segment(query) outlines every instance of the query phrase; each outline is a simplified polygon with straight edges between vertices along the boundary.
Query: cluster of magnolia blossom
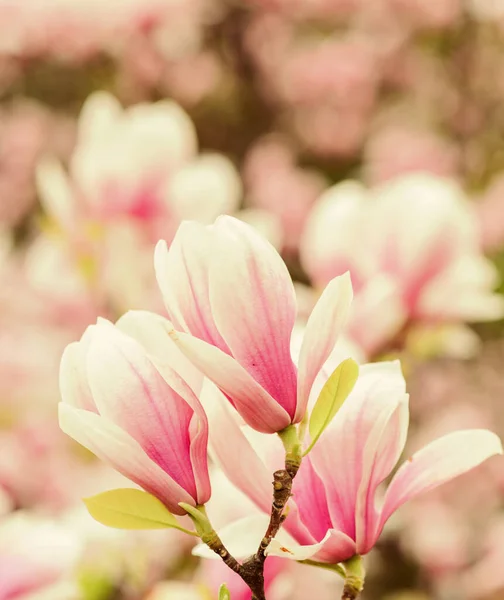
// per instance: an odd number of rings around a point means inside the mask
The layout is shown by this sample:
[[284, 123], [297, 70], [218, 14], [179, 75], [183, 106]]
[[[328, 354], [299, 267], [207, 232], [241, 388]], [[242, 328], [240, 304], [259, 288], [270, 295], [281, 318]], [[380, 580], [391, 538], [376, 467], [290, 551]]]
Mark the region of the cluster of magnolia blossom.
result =
[[[290, 275], [276, 250], [249, 226], [231, 217], [219, 217], [213, 226], [187, 222], [181, 225], [168, 251], [163, 241], [156, 247], [156, 273], [170, 321], [150, 312], [130, 311], [113, 324], [103, 319], [87, 329], [80, 341], [67, 346], [61, 362], [60, 383], [63, 401], [59, 406], [60, 425], [64, 431], [146, 491], [119, 489], [86, 499], [89, 512], [104, 524], [121, 528], [187, 528], [176, 516], [188, 515], [204, 545], [194, 549], [199, 555], [220, 558], [248, 584], [256, 600], [265, 599], [263, 555], [332, 566], [346, 579], [342, 598], [356, 598], [363, 586], [363, 572], [357, 561], [372, 549], [391, 515], [408, 500], [472, 469], [491, 456], [502, 453], [499, 437], [485, 429], [470, 429], [445, 435], [411, 455], [395, 474], [383, 498], [378, 501], [379, 487], [392, 471], [402, 453], [408, 430], [408, 395], [398, 361], [358, 366], [350, 357], [342, 361], [337, 342], [351, 308], [352, 288], [348, 274], [330, 280], [307, 321], [298, 357], [292, 358], [291, 337], [296, 318], [296, 299]], [[213, 494], [206, 447], [231, 483], [247, 495], [257, 508], [216, 533], [204, 507]], [[270, 479], [275, 478], [273, 508]], [[252, 562], [238, 563], [252, 554]]]

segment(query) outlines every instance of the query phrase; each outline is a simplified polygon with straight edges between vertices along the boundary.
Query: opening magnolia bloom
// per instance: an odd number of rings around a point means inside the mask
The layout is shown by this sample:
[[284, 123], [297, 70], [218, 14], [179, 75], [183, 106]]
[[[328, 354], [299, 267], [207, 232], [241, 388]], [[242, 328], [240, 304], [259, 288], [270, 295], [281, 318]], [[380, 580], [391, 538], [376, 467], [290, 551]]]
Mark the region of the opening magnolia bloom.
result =
[[291, 336], [296, 317], [296, 300], [293, 284], [285, 264], [273, 246], [249, 226], [232, 217], [222, 216], [211, 227], [192, 222], [182, 223], [169, 250], [164, 242], [159, 242], [155, 255], [156, 274], [169, 316], [177, 332], [172, 333], [173, 339], [184, 354], [201, 372], [218, 386], [247, 423], [259, 432], [274, 433], [302, 420], [313, 384], [321, 368], [330, 355], [346, 320], [352, 297], [350, 278], [347, 274], [336, 278], [329, 283], [308, 320], [301, 349], [298, 370], [291, 359]]
[[[391, 473], [403, 452], [409, 423], [408, 400], [399, 362], [384, 362], [362, 366], [357, 383], [342, 407], [303, 462], [294, 482], [293, 495], [284, 528], [269, 546], [268, 553], [296, 560], [312, 559], [332, 564], [341, 562], [356, 554], [366, 554], [374, 546], [390, 516], [407, 501], [475, 467], [491, 456], [502, 453], [501, 441], [494, 433], [484, 430], [468, 430], [451, 433], [431, 443], [405, 461], [393, 477], [383, 498], [379, 498], [379, 487]], [[230, 481], [250, 497], [264, 513], [269, 514], [271, 471], [280, 467], [276, 436], [250, 436], [246, 428], [242, 428], [216, 390], [207, 389], [204, 403], [209, 417], [211, 449]], [[231, 553], [235, 547], [238, 554], [245, 555], [254, 548], [267, 520], [266, 515], [234, 523], [219, 534]], [[197, 553], [210, 556], [204, 549], [198, 548]]]
[[[205, 412], [191, 388], [171, 366], [177, 366], [176, 348], [170, 348], [169, 336], [157, 336], [156, 330], [163, 331], [163, 319], [154, 315], [136, 313], [129, 313], [115, 326], [103, 319], [87, 329], [80, 341], [70, 344], [63, 354], [60, 370], [60, 387], [63, 401], [59, 405], [59, 420], [62, 430], [131, 480], [158, 498], [175, 514], [186, 514], [177, 503], [184, 502], [193, 506], [206, 503], [211, 493], [208, 473], [207, 454], [208, 426]], [[123, 332], [135, 334], [140, 330], [140, 341], [164, 354], [164, 363], [157, 362], [138, 341]]]
[[498, 280], [496, 267], [481, 253], [477, 215], [473, 207], [455, 182], [430, 174], [417, 173], [403, 176], [369, 190], [356, 181], [346, 181], [332, 187], [319, 198], [307, 222], [300, 249], [302, 263], [316, 286], [322, 287], [336, 275], [350, 271], [356, 297], [347, 334], [364, 349], [369, 357], [394, 337], [406, 323], [437, 324], [459, 324], [469, 321], [487, 321], [501, 318], [504, 313], [504, 303], [499, 295], [491, 293]]

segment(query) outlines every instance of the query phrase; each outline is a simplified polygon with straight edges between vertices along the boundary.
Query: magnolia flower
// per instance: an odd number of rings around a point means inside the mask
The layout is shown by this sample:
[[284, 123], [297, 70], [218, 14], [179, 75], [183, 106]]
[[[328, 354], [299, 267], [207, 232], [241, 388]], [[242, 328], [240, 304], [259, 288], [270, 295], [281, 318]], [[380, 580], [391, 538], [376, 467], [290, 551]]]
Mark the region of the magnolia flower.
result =
[[[303, 462], [294, 482], [293, 495], [284, 528], [269, 547], [268, 553], [296, 560], [312, 559], [332, 564], [341, 562], [356, 554], [366, 554], [372, 549], [391, 515], [407, 501], [475, 467], [491, 456], [503, 452], [498, 436], [486, 430], [465, 430], [446, 435], [429, 444], [408, 458], [397, 471], [382, 498], [379, 488], [395, 467], [403, 450], [407, 435], [409, 416], [405, 384], [398, 361], [362, 365], [358, 381], [343, 406]], [[281, 453], [271, 445], [279, 443], [275, 436], [257, 436], [255, 444], [246, 440], [251, 437], [245, 429], [241, 429], [228, 406], [211, 387], [205, 390], [205, 405], [210, 421], [211, 446], [217, 461], [234, 484], [251, 498], [262, 511], [269, 515], [271, 471], [281, 467]], [[238, 544], [238, 554], [243, 555], [258, 542], [267, 522], [266, 515], [234, 523], [221, 532], [223, 541], [230, 551]], [[248, 469], [240, 469], [238, 464], [246, 464]], [[206, 555], [199, 547], [197, 552]]]
[[496, 280], [496, 269], [480, 252], [477, 218], [461, 190], [451, 181], [425, 174], [414, 174], [399, 178], [367, 192], [358, 182], [344, 182], [333, 187], [320, 198], [308, 222], [301, 248], [303, 265], [316, 285], [322, 287], [335, 276], [349, 270], [356, 295], [350, 333], [370, 354], [391, 338], [407, 323], [461, 324], [466, 321], [481, 321], [499, 319], [504, 313], [503, 299], [491, 292]]
[[84, 214], [87, 218], [110, 224], [119, 218], [127, 218], [146, 228], [153, 239], [173, 233], [182, 218], [193, 218], [210, 223], [218, 214], [235, 210], [241, 196], [241, 181], [231, 162], [222, 155], [211, 153], [198, 156], [196, 131], [191, 119], [179, 105], [172, 101], [165, 100], [151, 104], [143, 103], [124, 110], [114, 96], [104, 92], [96, 92], [86, 100], [79, 118], [77, 143], [66, 175], [59, 163], [49, 159], [40, 164], [37, 175], [39, 191], [46, 211], [67, 230]]
[[[60, 386], [63, 401], [59, 405], [60, 426], [65, 432], [127, 477], [157, 497], [175, 514], [185, 514], [177, 503], [184, 502], [193, 505], [204, 504], [210, 496], [207, 457], [207, 443], [208, 429], [206, 416], [192, 389], [169, 364], [156, 362], [139, 342], [119, 330], [135, 331], [135, 318], [127, 318], [115, 327], [109, 322], [102, 320], [87, 329], [80, 341], [70, 344], [63, 354], [60, 371]], [[165, 356], [170, 357], [169, 339], [167, 335]], [[150, 337], [147, 327], [139, 336]], [[150, 339], [151, 347], [157, 343], [153, 333]]]
[[308, 320], [297, 370], [291, 358], [290, 347], [291, 336], [296, 317], [295, 291], [287, 268], [274, 248], [249, 226], [231, 217], [219, 217], [211, 227], [187, 221], [181, 225], [169, 250], [163, 240], [157, 245], [155, 256], [156, 274], [169, 316], [176, 330], [171, 334], [178, 347], [201, 372], [220, 387], [247, 423], [256, 430], [268, 433], [280, 431], [292, 423], [300, 422], [304, 416], [310, 391], [317, 375], [331, 353], [345, 321], [352, 295], [349, 277], [345, 275], [330, 282]]

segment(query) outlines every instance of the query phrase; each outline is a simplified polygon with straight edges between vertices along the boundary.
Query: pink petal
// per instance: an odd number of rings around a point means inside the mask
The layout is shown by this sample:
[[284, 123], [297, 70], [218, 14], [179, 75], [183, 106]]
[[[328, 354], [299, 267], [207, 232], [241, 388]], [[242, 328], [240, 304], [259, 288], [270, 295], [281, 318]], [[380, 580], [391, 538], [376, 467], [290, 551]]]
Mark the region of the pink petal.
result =
[[287, 411], [292, 419], [296, 413], [296, 369], [292, 361], [290, 349], [291, 335], [296, 316], [296, 301], [293, 284], [285, 264], [271, 244], [246, 224], [231, 217], [219, 217], [214, 225], [216, 249], [211, 263], [210, 284], [210, 301], [216, 325], [226, 342], [232, 354], [244, 369]]
[[[357, 541], [356, 509], [362, 482], [369, 483], [369, 467], [381, 439], [380, 435], [404, 397], [405, 384], [398, 363], [378, 363], [361, 367], [360, 376], [353, 390], [332, 422], [315, 445], [310, 454], [310, 459], [325, 487], [329, 511], [333, 528], [337, 529]], [[384, 465], [380, 470], [386, 470]]]
[[176, 371], [197, 395], [200, 391], [203, 381], [203, 376], [183, 354], [168, 334], [173, 328], [171, 322], [159, 315], [147, 311], [135, 310], [126, 313], [116, 323], [116, 327], [142, 344], [158, 369], [163, 375], [163, 368], [167, 366], [170, 371]]
[[[198, 504], [203, 504], [208, 501], [211, 495], [211, 489], [208, 465], [208, 441], [209, 429], [207, 415], [203, 407], [191, 388], [180, 376], [176, 371], [165, 366], [162, 372], [163, 377], [168, 384], [179, 396], [185, 400], [188, 405], [193, 411], [193, 415], [189, 424], [190, 456], [196, 487]], [[201, 374], [198, 379], [201, 380]]]
[[381, 395], [377, 395], [375, 399], [376, 404], [382, 403], [384, 408], [380, 413], [366, 443], [363, 455], [363, 468], [361, 482], [357, 493], [356, 514], [356, 531], [357, 551], [361, 554], [366, 554], [374, 545], [376, 541], [376, 531], [380, 514], [375, 505], [375, 499], [377, 488], [389, 475], [395, 466], [403, 451], [407, 436], [409, 420], [408, 395], [404, 394], [394, 398], [387, 393]]
[[392, 340], [401, 329], [408, 315], [406, 308], [402, 302], [400, 285], [398, 281], [385, 274], [376, 274], [361, 289], [353, 301], [349, 325], [345, 330], [346, 335], [364, 351], [367, 356], [372, 356], [383, 349], [384, 345]]
[[317, 561], [333, 564], [341, 562], [350, 558], [356, 554], [356, 546], [354, 541], [343, 533], [337, 530], [331, 529], [330, 534], [320, 549], [313, 558]]
[[202, 373], [212, 381], [229, 397], [240, 414], [251, 427], [263, 433], [274, 433], [288, 426], [291, 421], [287, 413], [251, 376], [238, 362], [217, 348], [187, 334], [172, 331], [170, 335], [181, 350]]
[[213, 236], [210, 228], [194, 222], [182, 222], [168, 251], [166, 242], [160, 241], [156, 246], [154, 259], [157, 280], [169, 315], [176, 327], [212, 344], [224, 351], [229, 351], [215, 324], [213, 311], [210, 305], [209, 290], [209, 262], [214, 250]]
[[131, 435], [142, 447], [150, 458], [155, 462], [186, 490], [194, 499], [196, 495], [195, 484], [190, 457], [190, 445], [189, 426], [194, 413], [193, 408], [174, 390], [169, 386], [138, 343], [113, 327], [98, 326], [89, 349], [87, 360], [89, 382], [99, 413]]
[[[311, 464], [309, 457], [306, 457], [303, 461], [294, 481], [293, 490], [293, 498], [299, 512], [300, 519], [310, 533], [314, 540], [321, 540], [332, 527], [326, 496], [324, 485]], [[291, 515], [289, 514], [286, 524], [291, 521]]]
[[502, 454], [502, 447], [501, 442], [497, 435], [487, 430], [465, 430], [448, 434], [432, 442], [416, 453], [407, 461], [403, 464], [394, 477], [386, 493], [380, 521], [379, 534], [390, 515], [406, 502], [417, 495], [432, 489], [474, 468], [493, 455]]
[[266, 513], [270, 513], [272, 498], [272, 472], [267, 468], [243, 433], [238, 422], [238, 415], [220, 391], [206, 379], [202, 392], [201, 399], [209, 420], [210, 442], [211, 455], [231, 482], [235, 486], [249, 497], [257, 506], [261, 510]]
[[125, 476], [164, 502], [171, 512], [175, 514], [184, 514], [183, 510], [178, 506], [179, 501], [195, 505], [193, 498], [155, 463], [147, 455], [138, 443], [129, 435], [113, 423], [97, 414], [82, 410], [60, 403], [59, 408], [59, 421], [61, 429], [67, 434]]
[[298, 405], [295, 420], [299, 421], [303, 418], [313, 384], [322, 367], [334, 349], [338, 338], [346, 322], [352, 299], [352, 287], [349, 273], [344, 274], [332, 280], [327, 286], [319, 299], [310, 316], [307, 323], [299, 357], [298, 396]]

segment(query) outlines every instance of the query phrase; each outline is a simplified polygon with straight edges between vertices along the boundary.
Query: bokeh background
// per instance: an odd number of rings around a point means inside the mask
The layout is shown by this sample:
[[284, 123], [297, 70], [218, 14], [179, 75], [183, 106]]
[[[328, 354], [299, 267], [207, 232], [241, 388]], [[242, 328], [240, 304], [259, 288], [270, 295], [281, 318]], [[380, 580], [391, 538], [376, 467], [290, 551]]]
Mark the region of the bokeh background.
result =
[[[164, 312], [153, 274], [152, 252], [158, 238], [171, 240], [181, 219], [196, 219], [209, 224], [220, 212], [234, 215], [256, 226], [281, 252], [297, 284], [300, 328], [326, 281], [350, 268], [356, 293], [355, 308], [345, 338], [362, 362], [400, 356], [411, 394], [410, 449], [457, 427], [488, 427], [504, 435], [504, 0], [0, 0], [0, 600], [215, 600], [218, 585], [228, 576], [217, 563], [201, 565], [191, 554], [191, 539], [175, 532], [125, 532], [110, 530], [90, 520], [79, 498], [124, 484], [123, 480], [58, 431], [58, 365], [63, 348], [100, 315], [114, 320], [133, 307]], [[400, 510], [368, 559], [367, 600], [496, 600], [504, 597], [504, 464], [494, 458], [482, 467]], [[271, 600], [338, 598], [339, 582], [329, 573], [271, 560], [269, 578]], [[224, 522], [233, 510], [224, 504], [213, 506], [215, 522]], [[228, 501], [234, 494], [223, 481], [214, 485]], [[248, 600], [246, 589], [232, 589], [232, 600]]]

